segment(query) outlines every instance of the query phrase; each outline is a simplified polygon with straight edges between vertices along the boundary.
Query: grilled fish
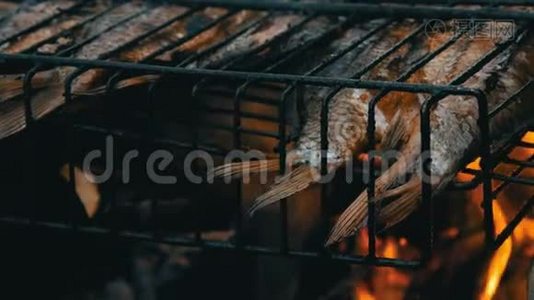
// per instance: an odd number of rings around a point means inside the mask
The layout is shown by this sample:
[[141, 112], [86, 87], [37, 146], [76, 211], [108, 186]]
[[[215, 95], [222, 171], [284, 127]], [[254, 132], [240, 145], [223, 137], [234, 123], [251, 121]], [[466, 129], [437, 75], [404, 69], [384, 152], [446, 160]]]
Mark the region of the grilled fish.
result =
[[170, 45], [174, 42], [187, 35], [188, 31], [194, 30], [193, 26], [202, 26], [219, 18], [228, 13], [228, 10], [220, 8], [208, 8], [195, 14], [189, 18], [178, 21], [161, 31], [151, 36], [139, 46], [121, 53], [119, 60], [138, 62], [149, 56], [157, 51]]
[[[239, 32], [243, 28], [262, 17], [266, 14], [263, 12], [248, 10], [241, 10], [229, 18], [222, 21], [218, 24], [210, 29], [204, 31], [182, 45], [176, 47], [159, 56], [158, 60], [171, 62], [180, 61], [182, 57], [192, 54], [196, 54], [209, 48], [224, 40], [228, 37]], [[211, 8], [207, 8], [205, 13], [210, 15]]]
[[[473, 150], [479, 142], [478, 115], [478, 108], [475, 98], [462, 96], [448, 96], [436, 105], [431, 114], [431, 164], [432, 178], [430, 179], [434, 192], [438, 193], [444, 189], [460, 169], [465, 156]], [[401, 221], [417, 208], [420, 201], [421, 179], [424, 175], [420, 167], [422, 158], [420, 154], [421, 144], [420, 132], [418, 127], [419, 117], [413, 119], [414, 126], [401, 152], [399, 161], [376, 180], [377, 197], [374, 201], [389, 201], [380, 209], [378, 219], [381, 225], [387, 228]], [[520, 46], [515, 47], [496, 58], [465, 83], [467, 87], [481, 89], [487, 93], [490, 110], [514, 93], [518, 88], [534, 78], [534, 40], [529, 32], [529, 37], [524, 39]], [[470, 66], [502, 40], [495, 37], [491, 39], [473, 39], [467, 37], [459, 41], [456, 47], [444, 53], [443, 57], [447, 57], [448, 66], [443, 69], [447, 72], [440, 72], [437, 64], [429, 64], [425, 69], [427, 74], [448, 74], [452, 71], [463, 71], [466, 66]], [[350, 235], [363, 226], [367, 216], [367, 193], [363, 192], [343, 213], [334, 227], [327, 242], [327, 246]], [[492, 137], [496, 139], [509, 129], [532, 121], [533, 102], [523, 98], [507, 110], [497, 115], [490, 123]], [[445, 77], [449, 80], [454, 76], [448, 75]]]
[[[251, 29], [244, 33], [232, 43], [225, 47], [221, 48], [210, 55], [187, 65], [188, 68], [198, 67], [202, 65], [205, 67], [220, 67], [227, 63], [232, 63], [234, 68], [243, 69], [254, 67], [255, 68], [261, 68], [272, 63], [285, 54], [289, 53], [311, 39], [318, 36], [331, 28], [336, 23], [327, 18], [317, 18], [304, 25], [302, 29], [293, 34], [286, 36], [268, 49], [239, 62], [232, 61], [237, 58], [242, 58], [245, 53], [239, 51], [250, 50], [242, 45], [248, 43], [253, 44], [258, 40], [258, 36], [266, 36], [269, 34], [273, 34], [273, 30], [281, 30], [279, 25], [273, 25], [260, 29], [256, 25], [257, 32]], [[221, 39], [230, 34], [228, 26], [221, 24], [221, 26], [217, 26], [215, 31], [209, 32], [205, 32], [206, 36], [199, 36], [194, 40], [179, 47], [171, 54], [166, 54], [175, 57], [204, 48], [214, 41], [214, 37]], [[115, 87], [120, 89], [152, 82], [159, 80], [160, 76], [154, 75], [148, 75], [131, 78], [122, 81]], [[243, 19], [250, 20], [257, 19], [260, 14], [247, 11], [243, 11], [226, 23], [238, 29], [237, 25], [239, 25]], [[87, 92], [92, 95], [104, 92], [106, 87], [100, 87]], [[258, 48], [268, 43], [273, 40], [276, 36], [271, 39], [266, 40], [257, 45]], [[283, 20], [284, 28], [288, 28], [286, 24], [288, 17], [286, 15], [279, 17]], [[213, 34], [221, 31], [222, 29], [228, 32], [214, 36]], [[268, 19], [273, 23], [279, 19]], [[234, 42], [236, 45], [230, 47]]]
[[74, 1], [62, 0], [60, 1], [45, 1], [35, 5], [32, 3], [25, 3], [12, 14], [0, 23], [0, 41], [2, 41], [16, 35], [33, 26], [54, 16], [59, 14], [63, 11], [73, 8], [78, 3]]
[[[287, 161], [288, 168], [298, 166], [284, 176], [264, 194], [257, 198], [250, 211], [252, 213], [259, 209], [289, 196], [306, 188], [311, 184], [319, 180], [321, 140], [320, 136], [321, 108], [322, 101], [329, 91], [312, 89], [309, 95], [308, 116], [295, 149], [288, 154]], [[327, 152], [329, 173], [333, 172], [364, 149], [366, 140], [365, 131], [366, 125], [367, 103], [375, 93], [375, 91], [345, 88], [338, 92], [333, 98], [330, 104], [328, 131], [329, 148]], [[375, 41], [369, 41], [365, 46], [364, 51], [356, 56], [354, 62], [344, 72], [337, 72], [331, 75], [345, 74], [349, 77], [371, 61], [379, 57], [394, 45], [404, 38], [409, 32], [415, 28], [416, 23], [409, 21], [383, 31]], [[407, 57], [413, 44], [407, 43], [396, 51], [393, 55], [389, 55], [363, 78], [368, 79], [382, 79], [393, 80], [398, 77], [403, 64], [414, 59]], [[212, 174], [216, 176], [224, 176], [233, 175], [242, 172], [243, 167], [250, 167], [250, 163], [238, 163], [217, 167]], [[393, 114], [389, 113], [385, 114], [379, 106], [377, 110], [377, 140], [381, 140], [384, 133]], [[261, 161], [252, 165], [250, 172], [267, 167], [268, 170], [277, 170], [278, 160], [273, 160], [266, 163]], [[343, 67], [348, 64], [342, 62]]]
[[218, 68], [231, 61], [249, 52], [259, 48], [285, 33], [289, 29], [305, 19], [305, 17], [301, 15], [291, 14], [280, 14], [269, 18], [268, 18], [261, 23], [250, 29], [245, 33], [237, 38], [229, 44], [219, 49], [214, 53], [207, 57], [191, 63], [188, 67], [193, 68]]
[[[101, 59], [114, 53], [121, 50], [121, 47], [130, 43], [139, 36], [153, 29], [166, 22], [172, 18], [184, 13], [188, 9], [184, 7], [171, 5], [163, 5], [155, 8], [146, 13], [126, 22], [122, 25], [102, 34], [99, 38], [87, 44], [77, 51], [74, 57], [82, 59]], [[32, 99], [33, 114], [35, 118], [40, 118], [52, 111], [64, 103], [63, 90], [63, 81], [73, 72], [78, 70], [74, 67], [63, 67], [45, 72], [44, 71], [38, 80], [47, 82], [46, 89], [41, 92], [36, 94]], [[6, 101], [0, 109], [3, 113], [2, 119], [0, 123], [0, 137], [6, 137], [23, 129], [26, 125], [24, 114], [24, 104], [20, 101]], [[104, 70], [92, 69], [75, 78], [71, 86], [73, 93], [90, 89], [97, 85], [101, 84], [105, 74]]]
[[[243, 10], [224, 20], [214, 27], [201, 33], [182, 45], [157, 56], [156, 60], [166, 61], [177, 60], [177, 57], [184, 56], [193, 52], [199, 52], [212, 46], [219, 40], [224, 39], [225, 37], [238, 32], [244, 26], [262, 16], [262, 13], [247, 10]], [[178, 26], [177, 31], [168, 31], [169, 35], [163, 38], [173, 42], [193, 31], [197, 28], [201, 28], [226, 13], [226, 10], [222, 10], [217, 8], [206, 8], [205, 10], [192, 16]], [[144, 85], [158, 81], [162, 77], [158, 75], [143, 75], [121, 80], [114, 85], [114, 90], [129, 88], [135, 86]], [[84, 95], [98, 95], [104, 93], [107, 87], [103, 85], [83, 92]], [[163, 49], [166, 45], [161, 45], [160, 39], [148, 39], [154, 41], [146, 43], [146, 48], [159, 49]], [[132, 58], [131, 55], [123, 55], [126, 60], [139, 61], [139, 59]], [[143, 56], [135, 53], [143, 53], [134, 49], [132, 52], [135, 57]], [[142, 57], [149, 57], [147, 53]], [[157, 52], [153, 51], [151, 54]]]
[[84, 21], [87, 20], [101, 12], [107, 7], [99, 3], [89, 6], [85, 6], [80, 10], [70, 14], [57, 17], [50, 23], [35, 30], [23, 35], [14, 41], [0, 46], [0, 52], [12, 54], [22, 52], [33, 46], [43, 42], [62, 32], [70, 29]]
[[[53, 54], [72, 43], [79, 43], [90, 37], [101, 34], [115, 23], [123, 21], [134, 16], [141, 11], [143, 7], [136, 3], [132, 2], [117, 7], [96, 19], [95, 21], [88, 23], [64, 37], [60, 37], [40, 47], [37, 51]], [[23, 83], [21, 79], [24, 75], [18, 74], [13, 75], [7, 75], [0, 79], [0, 103], [18, 96], [23, 93], [22, 88]], [[41, 72], [32, 78], [32, 87], [37, 89], [46, 87], [56, 83], [58, 79], [56, 72]]]

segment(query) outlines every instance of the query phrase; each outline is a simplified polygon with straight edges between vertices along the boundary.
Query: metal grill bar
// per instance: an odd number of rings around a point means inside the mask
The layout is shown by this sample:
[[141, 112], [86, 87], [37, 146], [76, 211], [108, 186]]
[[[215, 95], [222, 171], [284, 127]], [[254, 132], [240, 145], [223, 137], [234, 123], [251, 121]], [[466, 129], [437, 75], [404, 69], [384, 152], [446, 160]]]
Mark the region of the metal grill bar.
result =
[[[382, 90], [369, 101], [368, 110], [367, 136], [369, 151], [369, 172], [368, 191], [369, 199], [373, 198], [374, 194], [376, 175], [374, 169], [375, 156], [373, 152], [375, 151], [376, 147], [375, 133], [376, 127], [375, 113], [376, 107], [379, 103], [390, 91], [388, 90]], [[396, 81], [404, 81], [409, 79], [409, 77], [459, 40], [468, 30], [462, 30], [456, 34], [433, 51], [429, 53], [417, 61], [404, 72]], [[426, 254], [429, 258], [432, 251], [433, 245], [433, 225], [434, 221], [433, 206], [432, 201], [428, 201], [428, 220], [429, 242], [428, 248]], [[368, 234], [374, 234], [376, 208], [374, 202], [370, 201], [368, 209], [369, 218], [367, 223], [373, 224], [373, 228], [368, 231]], [[371, 238], [368, 239], [371, 243]]]
[[0, 59], [18, 62], [27, 62], [37, 64], [41, 63], [53, 66], [68, 66], [113, 69], [121, 69], [149, 74], [157, 73], [190, 76], [198, 76], [223, 79], [230, 77], [236, 80], [250, 80], [265, 81], [281, 83], [292, 83], [296, 82], [302, 84], [321, 86], [340, 86], [365, 89], [386, 89], [417, 93], [446, 93], [454, 95], [463, 95], [475, 92], [477, 90], [457, 86], [394, 82], [377, 80], [369, 80], [338, 78], [319, 76], [309, 76], [278, 73], [268, 73], [226, 70], [196, 69], [188, 69], [180, 67], [172, 67], [124, 62], [97, 60], [87, 60], [74, 58], [54, 57], [39, 55], [17, 54], [6, 54], [0, 53]]
[[[425, 18], [431, 16], [434, 18], [459, 18], [498, 19], [534, 20], [534, 16], [528, 12], [495, 10], [490, 8], [484, 7], [473, 9], [458, 8], [438, 6], [422, 5], [400, 4], [389, 3], [384, 5], [380, 4], [360, 3], [322, 3], [300, 2], [263, 2], [248, 0], [230, 1], [224, 0], [220, 1], [216, 0], [180, 0], [179, 3], [188, 4], [194, 4], [212, 6], [221, 6], [238, 9], [273, 10], [306, 12], [311, 11], [319, 13], [328, 14], [344, 15], [356, 13], [367, 16], [378, 17], [397, 18], [402, 17]], [[487, 4], [492, 3], [489, 0]]]
[[[263, 70], [264, 73], [270, 72], [287, 63], [313, 46], [329, 38], [333, 34], [340, 29], [346, 27], [354, 22], [355, 17], [351, 17], [346, 21], [334, 26], [315, 38], [308, 41], [282, 59], [271, 65]], [[279, 137], [280, 165], [280, 174], [284, 174], [286, 167], [285, 163], [286, 159], [286, 145], [287, 141], [286, 134], [286, 102], [283, 98], [278, 107], [278, 115], [279, 129], [278, 133]], [[284, 253], [289, 252], [287, 213], [287, 203], [286, 199], [283, 199], [280, 204], [281, 224], [281, 240], [280, 251]], [[253, 80], [249, 80], [236, 89], [234, 100], [236, 103], [236, 107], [240, 108], [242, 97], [248, 88], [254, 81]], [[234, 118], [240, 118], [237, 114]]]
[[[142, 240], [161, 243], [192, 247], [209, 248], [223, 250], [237, 250], [244, 251], [245, 253], [277, 256], [282, 255], [289, 257], [309, 259], [327, 259], [331, 261], [345, 262], [350, 263], [357, 264], [410, 269], [416, 268], [420, 266], [420, 262], [407, 261], [385, 258], [377, 258], [374, 262], [369, 262], [366, 257], [359, 256], [333, 255], [326, 257], [315, 252], [295, 251], [289, 251], [286, 253], [281, 253], [265, 247], [253, 246], [244, 246], [239, 248], [235, 245], [229, 243], [213, 241], [204, 241], [200, 243], [192, 241], [191, 239], [178, 237], [159, 237], [156, 239], [153, 235], [124, 230], [119, 230], [113, 233], [118, 237], [126, 239]], [[60, 223], [37, 221], [33, 224], [42, 228], [48, 228], [54, 230], [73, 230], [72, 226]], [[103, 228], [84, 226], [79, 226], [76, 231], [77, 233], [94, 234], [110, 234], [111, 230]], [[31, 221], [25, 218], [9, 217], [0, 217], [0, 222], [5, 224], [18, 225], [29, 225]]]
[[56, 56], [60, 56], [60, 57], [69, 55], [98, 38], [103, 34], [108, 32], [112, 30], [145, 13], [149, 12], [150, 8], [146, 8], [138, 12], [130, 15], [120, 20], [98, 32], [86, 38], [78, 43], [59, 52]]
[[515, 101], [524, 91], [530, 89], [528, 88], [534, 87], [534, 81], [530, 80], [529, 82], [522, 87], [510, 97], [505, 101], [501, 103], [489, 113], [489, 117], [490, 119], [494, 117], [500, 112], [505, 109]]
[[237, 38], [245, 33], [273, 16], [272, 14], [266, 14], [266, 15], [256, 20], [245, 26], [240, 30], [229, 36], [225, 39], [209, 47], [204, 50], [192, 55], [185, 59], [183, 61], [176, 65], [176, 67], [184, 67], [188, 64], [202, 57], [205, 57], [211, 54], [232, 42]]
[[[381, 91], [370, 101], [368, 131], [371, 151], [374, 147], [374, 109], [378, 101], [390, 91], [400, 91], [432, 94], [421, 109], [422, 150], [430, 147], [429, 115], [432, 106], [447, 95], [461, 95], [478, 98], [482, 147], [482, 171], [471, 172], [484, 183], [485, 228], [488, 246], [496, 248], [508, 237], [533, 204], [533, 199], [529, 200], [512, 221], [495, 239], [487, 233], [493, 230], [491, 204], [491, 178], [503, 181], [492, 196], [501, 191], [504, 186], [512, 183], [534, 185], [534, 180], [518, 177], [520, 170], [510, 176], [492, 173], [493, 163], [489, 151], [488, 123], [491, 118], [516, 100], [521, 92], [530, 86], [530, 82], [488, 115], [486, 99], [482, 91], [458, 86], [472, 76], [492, 59], [507, 49], [514, 41], [508, 41], [498, 46], [458, 77], [449, 85], [417, 84], [401, 82], [408, 79], [414, 72], [455, 42], [459, 36], [455, 36], [437, 49], [418, 60], [394, 82], [387, 81], [359, 80], [361, 76], [373, 68], [424, 29], [423, 25], [350, 78], [338, 78], [315, 76], [323, 69], [393, 22], [387, 22], [374, 28], [365, 36], [321, 62], [303, 75], [280, 74], [270, 73], [335, 32], [333, 28], [276, 59], [269, 67], [257, 72], [232, 71], [228, 68], [282, 40], [321, 14], [351, 15], [357, 9], [359, 14], [386, 16], [426, 16], [432, 11], [437, 18], [442, 14], [448, 18], [461, 16], [481, 18], [491, 15], [500, 15], [501, 19], [534, 20], [534, 14], [520, 11], [490, 10], [486, 7], [475, 10], [435, 6], [399, 4], [388, 6], [377, 3], [320, 4], [316, 3], [258, 3], [250, 1], [233, 2], [196, 0], [179, 2], [194, 6], [186, 14], [198, 11], [208, 2], [213, 6], [233, 9], [248, 8], [265, 8], [273, 10], [305, 12], [309, 15], [296, 25], [262, 47], [251, 51], [216, 70], [184, 68], [186, 65], [221, 48], [269, 18], [272, 14], [259, 18], [220, 42], [183, 60], [177, 67], [152, 65], [150, 61], [165, 51], [161, 49], [139, 62], [115, 62], [105, 60], [123, 49], [139, 44], [142, 40], [173, 23], [136, 38], [120, 49], [90, 61], [66, 57], [83, 45], [77, 44], [51, 57], [40, 55], [20, 54], [14, 55], [0, 54], [0, 61], [33, 63], [37, 66], [26, 74], [24, 83], [28, 125], [34, 120], [31, 114], [31, 78], [40, 68], [56, 66], [73, 66], [81, 69], [66, 82], [66, 100], [70, 99], [70, 85], [75, 77], [88, 69], [102, 68], [117, 72], [108, 82], [108, 88], [123, 74], [157, 74], [161, 76], [175, 75], [188, 76], [199, 81], [192, 93], [198, 92], [201, 84], [214, 79], [229, 79], [245, 82], [234, 92], [234, 109], [222, 109], [193, 104], [200, 111], [233, 115], [233, 126], [213, 124], [194, 124], [191, 143], [133, 133], [127, 130], [115, 130], [93, 125], [75, 125], [76, 129], [107, 134], [130, 140], [138, 140], [150, 144], [159, 143], [189, 150], [200, 149], [223, 156], [227, 151], [206, 145], [200, 145], [198, 139], [198, 128], [211, 128], [233, 132], [234, 138], [234, 148], [241, 148], [241, 135], [248, 134], [279, 139], [280, 169], [285, 170], [286, 145], [291, 139], [286, 131], [286, 106], [290, 95], [296, 91], [297, 105], [303, 105], [302, 86], [307, 85], [333, 87], [332, 96], [343, 87], [372, 89]], [[302, 252], [289, 249], [287, 211], [287, 204], [285, 200], [281, 202], [281, 232], [282, 238], [280, 250], [245, 245], [242, 237], [241, 194], [239, 188], [237, 196], [237, 239], [235, 244], [203, 241], [200, 230], [196, 230], [193, 238], [167, 238], [158, 233], [151, 235], [121, 230], [113, 224], [111, 229], [97, 228], [37, 221], [30, 219], [30, 223], [48, 228], [73, 229], [79, 232], [112, 234], [120, 237], [158, 241], [196, 247], [238, 250], [250, 253], [321, 259], [331, 259], [353, 263], [409, 268], [419, 266], [419, 262], [390, 259], [376, 257], [374, 210], [369, 204], [369, 224], [369, 254], [365, 256], [326, 256], [321, 252]], [[252, 83], [260, 85], [264, 82], [279, 83], [278, 87], [283, 88], [281, 101], [268, 99], [252, 100], [278, 106], [278, 117], [240, 111], [242, 98]], [[241, 121], [244, 117], [278, 123], [278, 132], [269, 132], [241, 128]], [[199, 30], [177, 41], [166, 51], [180, 45], [237, 12], [233, 10]], [[323, 150], [327, 149], [326, 129], [329, 97], [323, 103], [321, 136]], [[518, 164], [518, 169], [532, 167], [532, 162], [503, 158], [494, 160]], [[432, 187], [423, 185], [423, 199], [431, 205]], [[3, 218], [0, 222], [16, 224], [26, 223], [26, 219], [15, 219]], [[149, 108], [151, 103], [156, 82], [150, 86], [147, 99]], [[432, 244], [432, 205], [430, 207], [430, 248]], [[326, 169], [326, 157], [323, 152], [321, 161], [323, 176]], [[531, 143], [519, 142], [517, 146], [534, 147]], [[71, 162], [70, 176], [74, 180], [74, 170]], [[95, 35], [82, 43], [87, 43], [99, 37]], [[329, 217], [323, 208], [323, 218]], [[335, 28], [343, 28], [342, 24], [337, 24]], [[324, 188], [322, 202], [326, 200]], [[431, 161], [424, 161], [424, 168]], [[374, 175], [370, 176], [374, 187]], [[178, 120], [187, 125], [188, 121]]]
[[502, 231], [496, 238], [492, 249], [495, 250], [497, 249], [510, 237], [514, 230], [532, 209], [534, 202], [534, 196], [527, 200], [523, 206], [510, 222]]

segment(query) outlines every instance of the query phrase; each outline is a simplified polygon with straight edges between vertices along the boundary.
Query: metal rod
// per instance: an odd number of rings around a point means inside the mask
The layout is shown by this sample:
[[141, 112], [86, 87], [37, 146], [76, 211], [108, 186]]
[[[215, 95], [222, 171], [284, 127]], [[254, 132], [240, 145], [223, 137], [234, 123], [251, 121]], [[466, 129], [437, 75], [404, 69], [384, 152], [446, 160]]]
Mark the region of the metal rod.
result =
[[496, 238], [492, 248], [495, 250], [497, 249], [510, 237], [514, 230], [527, 215], [529, 213], [530, 213], [534, 204], [534, 196], [527, 200], [523, 207], [519, 211], [509, 223]]
[[18, 62], [29, 62], [38, 64], [41, 63], [54, 66], [60, 65], [64, 65], [80, 67], [114, 69], [125, 69], [131, 71], [137, 71], [145, 73], [159, 73], [192, 76], [198, 76], [218, 78], [232, 78], [238, 80], [246, 80], [251, 79], [261, 81], [267, 81], [283, 83], [292, 83], [297, 82], [311, 85], [324, 86], [340, 86], [367, 89], [380, 89], [387, 88], [393, 91], [402, 91], [420, 93], [432, 93], [441, 92], [454, 95], [461, 95], [472, 94], [473, 89], [456, 86], [424, 84], [407, 83], [376, 80], [366, 80], [337, 78], [318, 76], [309, 76], [286, 74], [237, 71], [223, 70], [199, 69], [190, 69], [178, 67], [170, 67], [164, 66], [100, 60], [87, 60], [74, 58], [54, 57], [39, 55], [17, 54], [6, 54], [0, 53], [0, 60]]
[[[327, 257], [316, 252], [294, 251], [289, 251], [285, 253], [265, 247], [253, 246], [243, 246], [240, 250], [246, 253], [264, 255], [285, 256], [297, 258], [325, 260], [356, 264], [409, 269], [414, 269], [421, 266], [420, 262], [415, 261], [385, 258], [378, 258], [371, 260], [364, 256], [332, 255]], [[117, 230], [114, 235], [119, 238], [143, 241], [149, 241], [177, 245], [210, 249], [227, 250], [232, 251], [238, 248], [234, 245], [226, 242], [210, 241], [205, 241], [199, 244], [193, 239], [177, 237], [161, 237], [156, 239], [153, 235], [145, 233], [122, 230]], [[64, 230], [68, 231], [72, 230], [71, 226], [62, 223], [37, 221], [36, 226], [52, 230]], [[96, 235], [110, 234], [110, 229], [101, 227], [79, 226], [78, 231], [81, 234], [98, 234]], [[25, 218], [11, 217], [0, 217], [0, 223], [23, 226], [29, 225], [29, 220]]]
[[499, 19], [534, 20], [534, 14], [522, 11], [510, 11], [496, 10], [492, 8], [482, 7], [471, 9], [433, 5], [417, 5], [390, 3], [383, 4], [369, 3], [324, 3], [302, 2], [269, 2], [246, 0], [233, 1], [225, 0], [179, 0], [178, 3], [185, 4], [193, 4], [241, 9], [273, 10], [288, 11], [311, 12], [318, 13], [344, 15], [356, 13], [367, 16], [390, 18], [408, 17], [421, 18], [426, 18], [430, 16], [443, 19], [458, 18]]

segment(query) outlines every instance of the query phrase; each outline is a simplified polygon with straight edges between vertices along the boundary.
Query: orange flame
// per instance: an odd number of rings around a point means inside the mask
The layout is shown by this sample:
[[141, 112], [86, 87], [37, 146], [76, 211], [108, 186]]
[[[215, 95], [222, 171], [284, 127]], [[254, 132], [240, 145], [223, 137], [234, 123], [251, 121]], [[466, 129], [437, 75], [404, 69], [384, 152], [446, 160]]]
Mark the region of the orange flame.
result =
[[[499, 284], [508, 264], [512, 251], [512, 241], [509, 237], [493, 255], [489, 263], [487, 270], [482, 279], [482, 287], [478, 299], [481, 300], [491, 300], [497, 291]], [[507, 223], [507, 221], [504, 212], [496, 200], [493, 203], [495, 227], [495, 232], [498, 234], [503, 230]]]
[[361, 283], [356, 284], [355, 287], [355, 291], [354, 291], [356, 296], [355, 299], [360, 300], [374, 300], [376, 299], [370, 291], [366, 284], [359, 282]]
[[[521, 223], [516, 227], [511, 237], [509, 237], [493, 255], [488, 265], [487, 271], [484, 275], [482, 282], [482, 286], [477, 299], [484, 300], [489, 300], [493, 298], [497, 292], [502, 276], [506, 269], [511, 256], [513, 246], [524, 243], [527, 241], [534, 241], [534, 234], [531, 229], [534, 224], [534, 220], [528, 219], [523, 219]], [[502, 207], [496, 199], [493, 203], [495, 229], [495, 233], [498, 234], [504, 229], [508, 222], [505, 212], [505, 207]], [[532, 149], [518, 148], [514, 149], [513, 154], [525, 157], [532, 155], [534, 152]], [[532, 143], [534, 142], [534, 132], [528, 132], [523, 136], [522, 141]], [[510, 206], [511, 201], [505, 197], [503, 204]], [[517, 190], [518, 187], [513, 187], [515, 192], [522, 194], [521, 190]]]

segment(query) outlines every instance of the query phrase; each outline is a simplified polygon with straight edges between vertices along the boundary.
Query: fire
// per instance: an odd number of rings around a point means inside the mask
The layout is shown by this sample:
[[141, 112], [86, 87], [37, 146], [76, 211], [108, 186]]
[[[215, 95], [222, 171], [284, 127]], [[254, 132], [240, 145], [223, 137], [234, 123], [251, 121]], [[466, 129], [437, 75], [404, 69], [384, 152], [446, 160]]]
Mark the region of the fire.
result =
[[361, 283], [356, 284], [355, 287], [355, 295], [356, 295], [355, 299], [360, 300], [375, 300], [376, 298], [369, 290], [369, 289], [366, 284], [359, 282]]
[[[512, 253], [512, 241], [509, 237], [496, 252], [493, 254], [486, 271], [482, 278], [482, 287], [478, 299], [481, 300], [491, 300], [497, 291], [498, 287]], [[504, 212], [496, 200], [493, 203], [495, 227], [496, 234], [501, 232], [507, 224], [507, 220]]]
[[[354, 291], [355, 299], [361, 300], [390, 299], [403, 299], [406, 291], [410, 284], [412, 277], [409, 272], [387, 267], [376, 267], [368, 270], [369, 274], [363, 279], [357, 282], [354, 287]], [[400, 259], [413, 260], [417, 254], [415, 249], [410, 245], [408, 240], [403, 237], [399, 238], [393, 237], [384, 237], [382, 238], [377, 238], [377, 256], [394, 259]], [[358, 236], [358, 243], [361, 250], [367, 250], [367, 235], [366, 231], [362, 231]]]
[[[534, 220], [525, 218], [516, 228], [512, 234], [491, 257], [486, 271], [481, 282], [482, 283], [478, 299], [485, 300], [489, 300], [493, 298], [497, 292], [502, 277], [507, 267], [511, 257], [513, 248], [527, 244], [527, 252], [528, 250], [528, 244], [534, 243], [534, 233], [532, 229], [534, 225]], [[506, 214], [511, 215], [515, 214], [512, 199], [504, 192], [502, 198], [502, 206], [496, 199], [493, 203], [495, 231], [497, 235], [504, 229], [508, 222]], [[534, 150], [519, 147], [512, 151], [511, 155], [524, 159], [534, 154]], [[532, 191], [524, 191], [524, 187], [514, 186], [510, 185], [509, 189], [514, 192], [509, 194], [521, 197], [527, 200]], [[525, 142], [534, 143], [534, 132], [527, 132], [521, 140]], [[506, 165], [501, 168], [506, 171]], [[524, 254], [529, 256], [529, 253]]]
[[[517, 299], [526, 283], [524, 272], [513, 266], [518, 263], [518, 257], [524, 261], [530, 261], [534, 254], [534, 219], [524, 218], [512, 234], [488, 259], [480, 276], [478, 287], [474, 299], [484, 300], [509, 299]], [[412, 274], [392, 268], [382, 268], [378, 267], [369, 269], [367, 274], [364, 278], [357, 281], [354, 287], [354, 299], [372, 300], [379, 299], [404, 299], [407, 288], [413, 281]], [[532, 196], [533, 192], [532, 187], [514, 184], [510, 184], [503, 190], [493, 202], [495, 232], [498, 236], [518, 211], [521, 200], [525, 200]], [[407, 256], [407, 251], [411, 246], [406, 238], [382, 237], [377, 239], [377, 255], [382, 257], [408, 259], [414, 259]], [[481, 207], [482, 197], [482, 186], [480, 185], [466, 193], [470, 203], [477, 208], [468, 212], [470, 217], [482, 221], [483, 212]], [[518, 147], [509, 154], [510, 158], [524, 160], [534, 154], [534, 149]], [[459, 236], [462, 228], [453, 226], [443, 231], [440, 235], [441, 239], [455, 240]], [[357, 243], [360, 254], [367, 254], [367, 232], [363, 229], [357, 237]], [[517, 166], [506, 164], [497, 165], [496, 172], [502, 174], [509, 174]], [[457, 176], [458, 182], [468, 182], [474, 179], [473, 175], [459, 172]], [[522, 141], [534, 144], [534, 132], [528, 132], [523, 136]], [[480, 170], [480, 158], [477, 158], [467, 166], [468, 169]], [[521, 175], [529, 178], [534, 177], [534, 168], [526, 168]], [[476, 238], [475, 248], [481, 250], [483, 243], [482, 233]], [[430, 273], [437, 272], [430, 265], [427, 269]], [[502, 279], [505, 272], [509, 272], [505, 280]], [[498, 186], [501, 182], [495, 181], [494, 186]], [[365, 160], [366, 156], [359, 159]], [[515, 278], [512, 283], [510, 278]], [[442, 255], [447, 255], [445, 251]]]

